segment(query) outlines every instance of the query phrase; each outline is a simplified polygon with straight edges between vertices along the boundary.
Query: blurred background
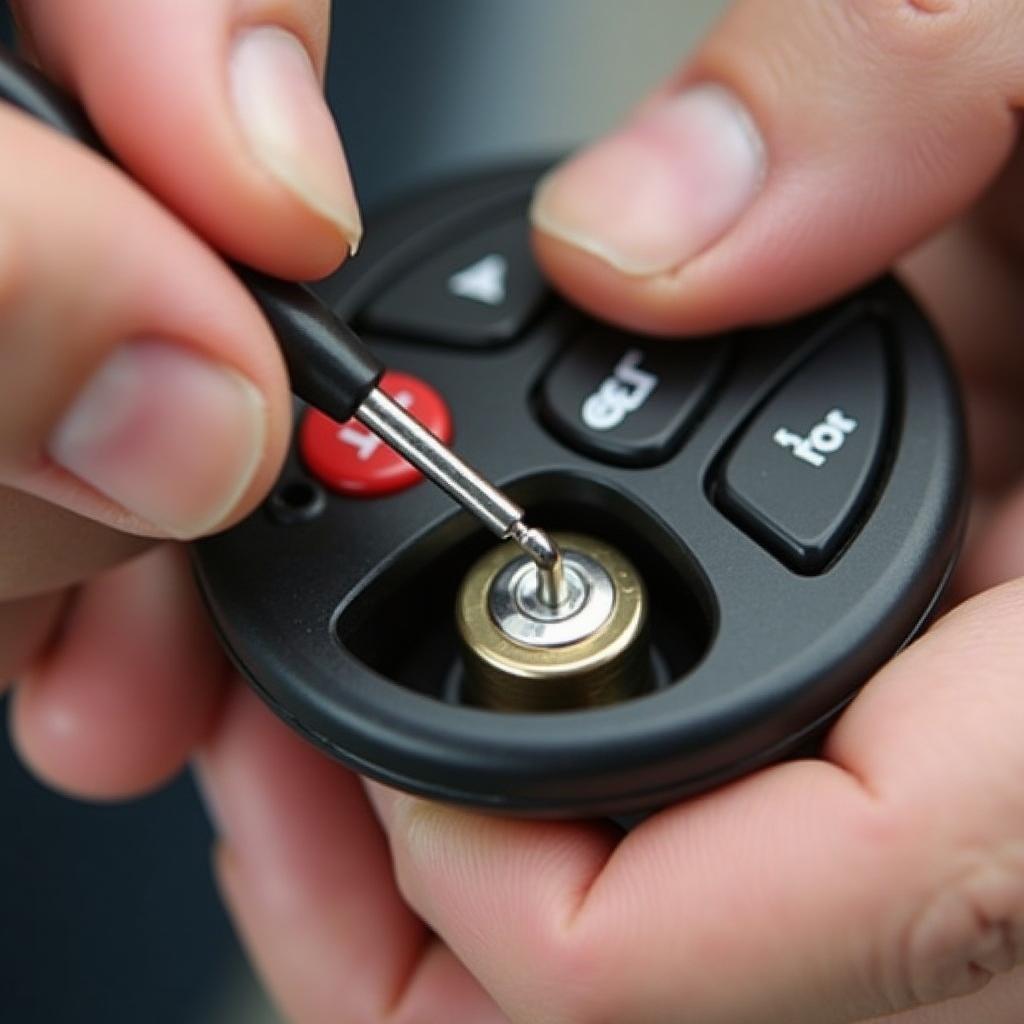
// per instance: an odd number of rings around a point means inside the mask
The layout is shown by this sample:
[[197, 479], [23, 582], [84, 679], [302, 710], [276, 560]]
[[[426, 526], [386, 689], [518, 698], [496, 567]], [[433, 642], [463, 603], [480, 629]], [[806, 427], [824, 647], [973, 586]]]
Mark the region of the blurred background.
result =
[[[722, 0], [432, 0], [335, 0], [328, 94], [343, 131], [359, 194], [367, 211], [430, 180], [511, 159], [564, 151], [608, 128], [675, 65], [724, 5]], [[274, 1024], [278, 1020], [245, 962], [215, 896], [209, 868], [210, 833], [190, 779], [185, 776], [155, 796], [126, 805], [98, 807], [77, 804], [44, 790], [23, 772], [5, 741], [0, 739], [0, 804], [4, 823], [0, 853], [0, 1023], [9, 1024]], [[10, 17], [0, 3], [0, 37], [10, 40]]]

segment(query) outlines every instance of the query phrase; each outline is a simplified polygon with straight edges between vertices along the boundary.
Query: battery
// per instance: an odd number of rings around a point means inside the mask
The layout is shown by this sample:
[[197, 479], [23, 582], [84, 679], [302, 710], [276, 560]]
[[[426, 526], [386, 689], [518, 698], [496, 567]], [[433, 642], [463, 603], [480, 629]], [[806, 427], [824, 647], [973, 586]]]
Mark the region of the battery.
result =
[[564, 558], [566, 589], [563, 601], [554, 609], [539, 599], [537, 567], [515, 545], [506, 544], [489, 551], [472, 566], [460, 587], [456, 602], [456, 622], [463, 649], [466, 697], [470, 703], [501, 711], [543, 711], [593, 707], [615, 703], [643, 693], [650, 685], [650, 653], [647, 637], [648, 599], [640, 574], [621, 552], [599, 539], [574, 533], [553, 534]]

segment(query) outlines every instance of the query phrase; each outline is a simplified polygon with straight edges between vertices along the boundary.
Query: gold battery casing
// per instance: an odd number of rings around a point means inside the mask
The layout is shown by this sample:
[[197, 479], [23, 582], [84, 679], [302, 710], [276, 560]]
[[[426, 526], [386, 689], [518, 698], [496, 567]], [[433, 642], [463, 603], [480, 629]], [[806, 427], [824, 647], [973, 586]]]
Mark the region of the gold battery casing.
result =
[[464, 654], [466, 696], [470, 702], [492, 709], [510, 711], [539, 711], [593, 707], [623, 701], [648, 689], [650, 681], [650, 655], [647, 639], [647, 595], [641, 579], [631, 562], [609, 544], [579, 534], [554, 534], [564, 553], [578, 552], [602, 566], [612, 583], [614, 596], [608, 616], [591, 634], [559, 646], [536, 646], [512, 637], [499, 626], [491, 612], [491, 590], [505, 569], [523, 554], [511, 542], [489, 551], [468, 571], [456, 600], [456, 620]]

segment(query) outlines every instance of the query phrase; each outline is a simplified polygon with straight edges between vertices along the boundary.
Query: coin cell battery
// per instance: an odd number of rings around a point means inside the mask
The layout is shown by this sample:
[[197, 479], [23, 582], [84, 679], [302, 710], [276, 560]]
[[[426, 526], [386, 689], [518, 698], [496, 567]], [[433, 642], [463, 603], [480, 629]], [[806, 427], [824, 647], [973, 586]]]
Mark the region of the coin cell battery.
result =
[[539, 598], [537, 568], [511, 544], [487, 552], [469, 571], [457, 596], [456, 620], [464, 652], [467, 694], [474, 703], [497, 710], [521, 711], [581, 708], [610, 704], [638, 695], [648, 687], [650, 655], [646, 638], [647, 595], [637, 570], [621, 553], [602, 541], [576, 534], [556, 534], [565, 562], [566, 596], [557, 607], [550, 607]]

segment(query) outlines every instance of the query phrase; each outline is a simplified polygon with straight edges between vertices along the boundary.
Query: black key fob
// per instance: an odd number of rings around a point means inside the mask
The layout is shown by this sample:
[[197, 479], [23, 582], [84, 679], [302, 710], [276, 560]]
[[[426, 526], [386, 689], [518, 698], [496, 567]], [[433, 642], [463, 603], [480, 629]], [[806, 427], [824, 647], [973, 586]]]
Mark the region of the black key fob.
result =
[[[921, 631], [952, 570], [963, 529], [966, 485], [961, 413], [949, 367], [931, 328], [904, 290], [889, 277], [794, 322], [707, 339], [657, 339], [631, 335], [589, 319], [549, 293], [530, 256], [526, 210], [537, 169], [487, 175], [425, 193], [373, 221], [361, 257], [316, 288], [341, 316], [352, 320], [392, 371], [381, 385], [527, 509], [530, 524], [591, 537], [597, 557], [614, 547], [643, 583], [646, 618], [630, 625], [632, 683], [596, 706], [486, 707], [467, 680], [467, 660], [455, 626], [458, 589], [494, 544], [471, 519], [358, 424], [337, 424], [296, 404], [296, 441], [278, 484], [264, 505], [238, 526], [194, 546], [197, 576], [222, 640], [238, 667], [275, 711], [312, 742], [359, 772], [424, 796], [497, 811], [540, 816], [621, 815], [700, 792], [786, 756], [822, 732], [875, 670]], [[496, 612], [470, 607], [487, 631]]]

